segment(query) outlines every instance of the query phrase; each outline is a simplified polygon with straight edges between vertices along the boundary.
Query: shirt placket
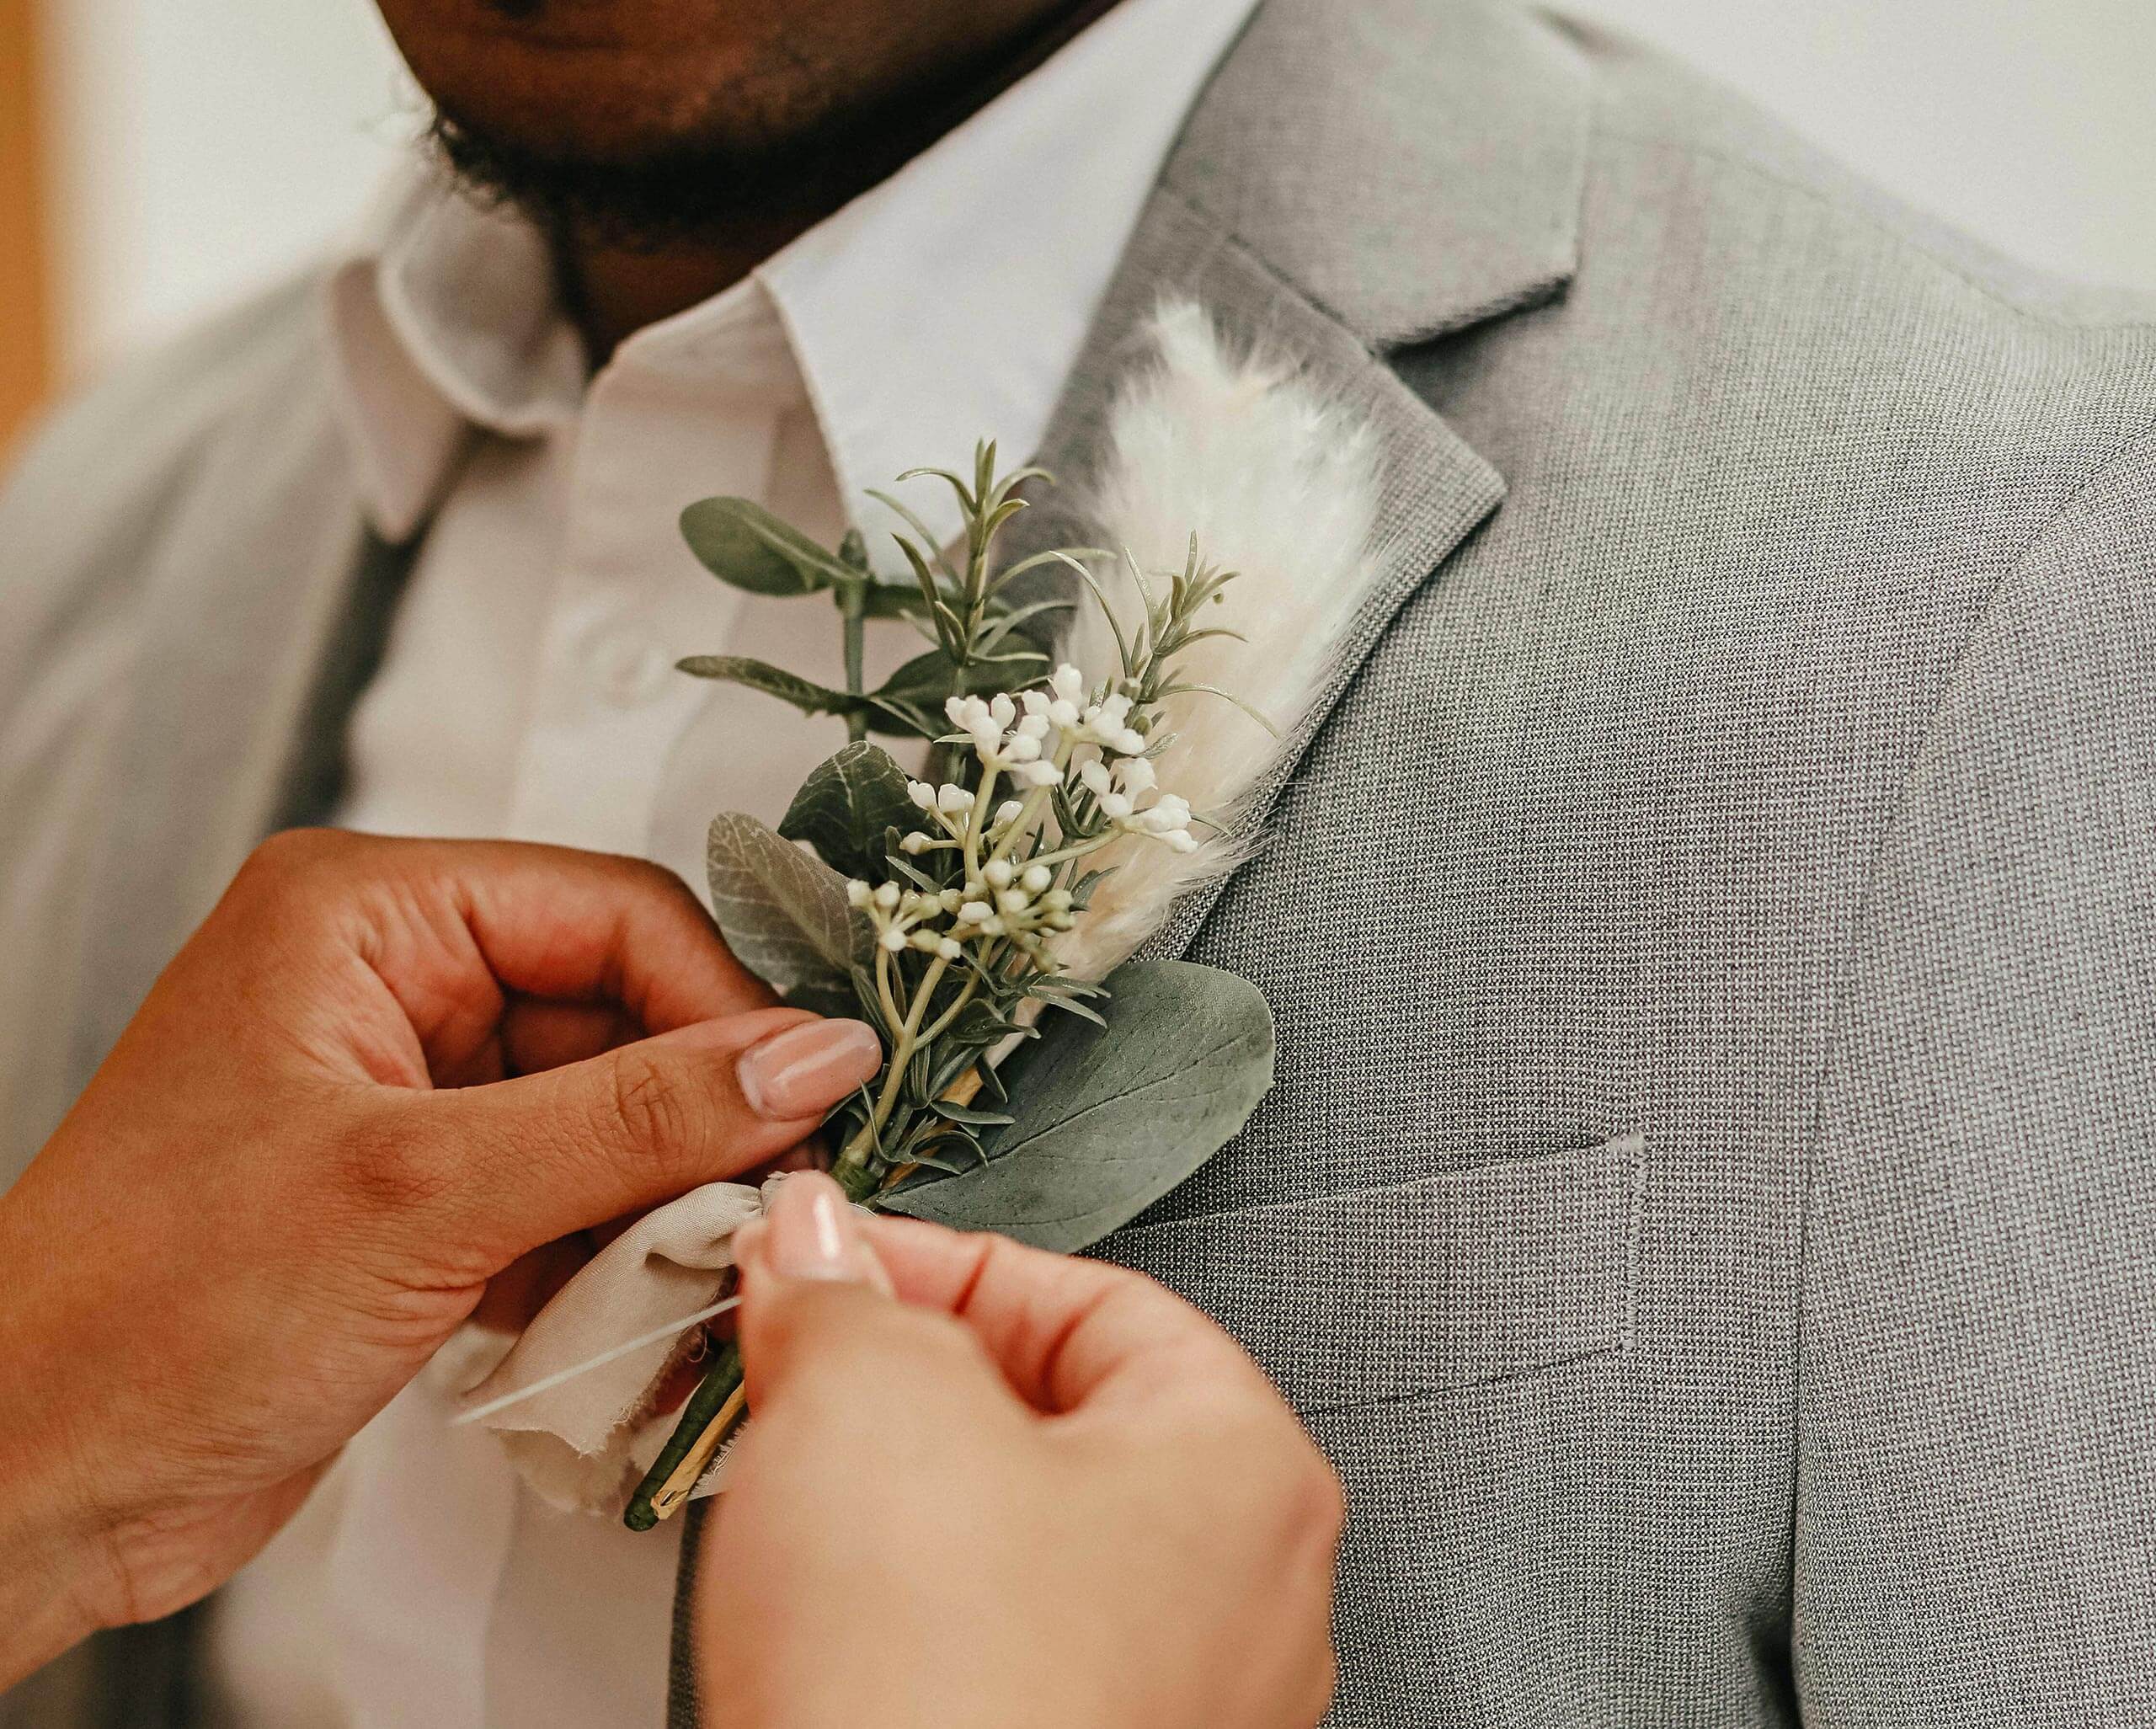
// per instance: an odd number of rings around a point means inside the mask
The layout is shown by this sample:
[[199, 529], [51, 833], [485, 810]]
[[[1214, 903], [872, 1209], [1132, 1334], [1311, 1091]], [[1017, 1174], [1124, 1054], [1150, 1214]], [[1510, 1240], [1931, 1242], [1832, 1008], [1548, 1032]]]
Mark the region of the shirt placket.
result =
[[576, 428], [560, 578], [542, 643], [530, 728], [519, 765], [509, 824], [515, 837], [627, 853], [646, 853], [670, 750], [702, 702], [702, 687], [675, 668], [683, 653], [722, 651], [739, 601], [732, 590], [698, 577], [675, 526], [680, 505], [708, 493], [760, 496], [768, 488], [775, 415], [737, 401], [714, 403], [675, 380], [632, 368], [604, 374], [595, 382]]

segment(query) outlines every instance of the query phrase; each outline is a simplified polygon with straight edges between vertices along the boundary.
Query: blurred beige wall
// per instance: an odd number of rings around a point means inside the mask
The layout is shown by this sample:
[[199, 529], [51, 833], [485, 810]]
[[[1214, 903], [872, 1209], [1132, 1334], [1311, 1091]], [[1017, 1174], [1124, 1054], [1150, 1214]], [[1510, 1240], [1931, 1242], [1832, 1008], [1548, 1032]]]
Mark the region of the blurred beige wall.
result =
[[[0, 19], [45, 8], [51, 248], [60, 290], [51, 318], [62, 371], [79, 376], [317, 248], [350, 219], [419, 111], [366, 0], [0, 0]], [[2073, 275], [2156, 288], [2156, 0], [1560, 0], [1669, 46], [1761, 100], [1874, 178], [2011, 252]], [[26, 342], [19, 307], [6, 304], [0, 342], [20, 354]], [[0, 254], [19, 242], [0, 226]], [[0, 225], [23, 219], [0, 205]]]

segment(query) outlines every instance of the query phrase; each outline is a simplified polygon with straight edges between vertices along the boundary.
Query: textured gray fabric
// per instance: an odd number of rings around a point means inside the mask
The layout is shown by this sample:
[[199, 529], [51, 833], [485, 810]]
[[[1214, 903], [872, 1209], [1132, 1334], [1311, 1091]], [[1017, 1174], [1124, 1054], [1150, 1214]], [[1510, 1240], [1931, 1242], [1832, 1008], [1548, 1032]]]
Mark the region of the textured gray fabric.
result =
[[[2005, 265], [1887, 203], [1732, 100], [1600, 34], [1460, 0], [1270, 0], [1193, 115], [1076, 372], [1046, 454], [1082, 474], [1139, 315], [1168, 287], [1202, 294], [1237, 335], [1289, 344], [1377, 420], [1386, 457], [1381, 581], [1270, 810], [1271, 844], [1163, 942], [1257, 981], [1281, 1025], [1280, 1084], [1234, 1147], [1103, 1249], [1204, 1301], [1278, 1377], [1344, 1474], [1353, 1510], [1340, 1573], [1341, 1725], [1952, 1726], [2156, 1723], [2156, 1260], [2148, 1168], [2156, 1118], [2156, 330], [2151, 311]], [[284, 303], [66, 423], [0, 505], [0, 796], [7, 938], [84, 1055], [95, 1051], [268, 813], [348, 573], [318, 543], [350, 529], [349, 481], [317, 419], [311, 326]], [[51, 1036], [8, 1019], [8, 1132], [31, 1147], [56, 1095]], [[99, 468], [136, 436], [164, 455]]]
[[712, 1502], [707, 1499], [691, 1502], [682, 1511], [683, 1528], [671, 1624], [666, 1710], [669, 1729], [696, 1729], [702, 1721], [699, 1676], [694, 1649], [697, 1583], [703, 1542]]

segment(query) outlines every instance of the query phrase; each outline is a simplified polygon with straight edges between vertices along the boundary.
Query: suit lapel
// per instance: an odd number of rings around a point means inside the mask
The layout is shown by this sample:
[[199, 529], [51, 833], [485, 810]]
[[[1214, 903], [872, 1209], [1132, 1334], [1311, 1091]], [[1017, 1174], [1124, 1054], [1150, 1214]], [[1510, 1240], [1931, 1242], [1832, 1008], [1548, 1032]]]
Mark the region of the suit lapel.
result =
[[[1202, 96], [1132, 240], [1045, 440], [1041, 460], [1078, 497], [1102, 462], [1107, 417], [1123, 376], [1140, 360], [1146, 316], [1165, 297], [1193, 298], [1213, 314], [1231, 341], [1298, 356], [1321, 393], [1356, 409], [1379, 435], [1381, 486], [1374, 579], [1316, 700], [1251, 796], [1248, 819], [1258, 826], [1400, 607], [1501, 503], [1504, 479], [1396, 376], [1386, 355], [1560, 294], [1574, 268], [1588, 104], [1579, 58], [1547, 25], [1478, 4], [1336, 3], [1336, 0], [1273, 0]], [[1171, 958], [1187, 950], [1226, 883], [1219, 878], [1181, 902], [1146, 953]], [[1051, 506], [1029, 530], [1029, 542], [1086, 537], [1083, 523]]]
[[[1090, 474], [1102, 454], [1103, 428], [1119, 381], [1133, 362], [1145, 312], [1166, 296], [1193, 299], [1209, 311], [1232, 344], [1296, 355], [1322, 395], [1348, 405], [1377, 432], [1380, 453], [1380, 497], [1374, 578], [1316, 699], [1251, 797], [1250, 821], [1260, 825], [1309, 744], [1401, 605], [1499, 503], [1505, 489], [1502, 478], [1338, 321], [1317, 309], [1210, 217], [1170, 188], [1154, 198], [1044, 445], [1043, 466], [1073, 479]], [[1146, 952], [1171, 958], [1187, 949], [1224, 884], [1218, 879], [1181, 902]], [[1075, 521], [1045, 513], [1029, 538], [1078, 529]]]

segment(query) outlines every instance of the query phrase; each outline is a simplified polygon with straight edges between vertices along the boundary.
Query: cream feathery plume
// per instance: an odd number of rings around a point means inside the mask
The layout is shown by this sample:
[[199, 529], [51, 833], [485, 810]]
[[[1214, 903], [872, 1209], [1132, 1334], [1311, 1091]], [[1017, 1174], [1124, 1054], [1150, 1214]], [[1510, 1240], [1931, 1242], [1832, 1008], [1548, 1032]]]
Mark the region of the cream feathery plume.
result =
[[[1271, 722], [1272, 734], [1221, 697], [1187, 692], [1163, 704], [1161, 727], [1171, 735], [1153, 760], [1159, 785], [1231, 829], [1246, 800], [1305, 716], [1375, 573], [1369, 552], [1379, 488], [1379, 446], [1374, 430], [1346, 407], [1324, 398], [1292, 361], [1275, 355], [1230, 353], [1207, 312], [1187, 300], [1163, 303], [1150, 327], [1158, 359], [1127, 386], [1111, 414], [1108, 463], [1091, 496], [1091, 515], [1104, 547], [1129, 552], [1148, 574], [1182, 569], [1193, 534], [1205, 563], [1236, 573], [1203, 622], [1228, 626], [1246, 640], [1216, 636], [1193, 645], [1177, 662], [1177, 679], [1225, 691]], [[1247, 858], [1254, 840], [1230, 834], [1185, 854], [1131, 836], [1086, 862], [1114, 871], [1095, 889], [1088, 910], [1058, 947], [1059, 958], [1077, 976], [1097, 979], [1137, 950], [1162, 923], [1176, 899]], [[1113, 635], [1097, 606], [1081, 606], [1066, 655], [1094, 683], [1121, 670]], [[1107, 598], [1127, 627], [1143, 611], [1128, 568], [1098, 572]]]

